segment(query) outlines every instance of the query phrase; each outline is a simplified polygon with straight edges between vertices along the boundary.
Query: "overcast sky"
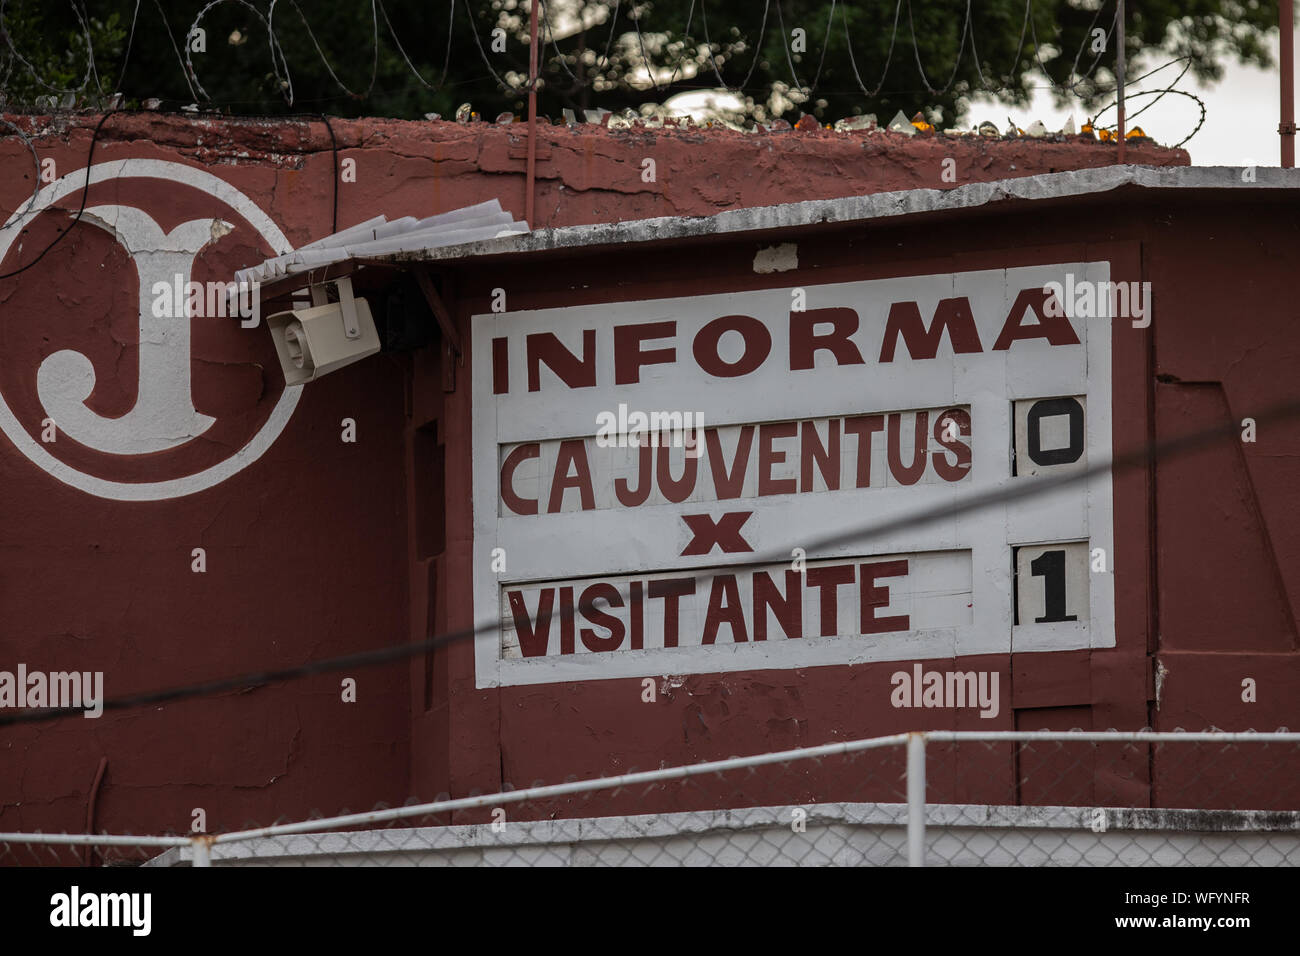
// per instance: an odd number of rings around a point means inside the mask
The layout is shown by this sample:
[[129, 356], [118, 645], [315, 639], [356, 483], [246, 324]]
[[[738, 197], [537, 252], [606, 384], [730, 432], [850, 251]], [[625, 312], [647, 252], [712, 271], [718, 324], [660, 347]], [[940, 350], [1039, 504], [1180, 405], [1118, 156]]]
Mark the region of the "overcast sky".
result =
[[[1225, 65], [1224, 77], [1219, 83], [1205, 88], [1186, 75], [1176, 86], [1205, 100], [1206, 122], [1199, 132], [1183, 146], [1196, 166], [1280, 165], [1278, 126], [1280, 85], [1277, 68], [1267, 71], [1233, 62]], [[1175, 145], [1191, 132], [1200, 117], [1198, 104], [1185, 96], [1168, 95], [1128, 125], [1137, 124], [1159, 144]], [[1050, 130], [1060, 129], [1071, 112], [1055, 108], [1048, 93], [1039, 93], [1028, 110], [1010, 110], [1000, 106], [975, 105], [968, 116], [976, 123], [988, 118], [1004, 129], [1010, 116], [1023, 128], [1035, 119], [1042, 119]], [[1181, 67], [1171, 67], [1151, 77], [1138, 88], [1158, 89], [1172, 81]], [[1139, 97], [1127, 106], [1129, 116], [1153, 101], [1154, 97]], [[1116, 112], [1112, 109], [1102, 117], [1102, 125], [1114, 125]], [[1278, 45], [1276, 31], [1270, 42], [1276, 64]], [[1076, 110], [1074, 116], [1077, 128], [1088, 117]], [[1300, 50], [1300, 28], [1296, 32], [1296, 47]]]

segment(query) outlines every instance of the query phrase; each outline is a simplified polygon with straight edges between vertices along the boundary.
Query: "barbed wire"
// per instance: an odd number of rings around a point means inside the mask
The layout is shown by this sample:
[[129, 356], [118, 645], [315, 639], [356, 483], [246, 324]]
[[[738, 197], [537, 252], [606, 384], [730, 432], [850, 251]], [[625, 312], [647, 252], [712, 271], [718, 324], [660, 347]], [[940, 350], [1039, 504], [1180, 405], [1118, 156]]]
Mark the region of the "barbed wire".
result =
[[[1203, 126], [1207, 118], [1207, 109], [1204, 100], [1189, 92], [1174, 87], [1190, 69], [1192, 64], [1190, 55], [1172, 59], [1140, 76], [1132, 82], [1139, 82], [1179, 62], [1186, 61], [1182, 70], [1176, 78], [1166, 87], [1154, 90], [1132, 92], [1126, 91], [1126, 99], [1135, 99], [1148, 96], [1156, 97], [1149, 103], [1127, 117], [1130, 122], [1152, 107], [1167, 95], [1177, 95], [1192, 99], [1199, 107], [1200, 117], [1192, 132], [1171, 148], [1179, 148], [1195, 136]], [[1096, 119], [1118, 105], [1118, 98], [1105, 106], [1096, 114]]]
[[[282, 76], [276, 61], [276, 55], [278, 40], [269, 20], [247, 0], [211, 0], [199, 12], [186, 35], [185, 67], [187, 76], [193, 80], [192, 91], [196, 88], [204, 100], [210, 102], [211, 98], [198, 79], [193, 67], [191, 54], [193, 45], [189, 38], [196, 35], [196, 31], [202, 29], [199, 25], [209, 10], [230, 3], [236, 3], [250, 11], [266, 28], [270, 47], [272, 68], [278, 81], [283, 89], [287, 89], [287, 101], [291, 106], [293, 102], [292, 78], [287, 75]], [[280, 50], [281, 62], [285, 62], [282, 50]], [[273, 15], [274, 1], [270, 9]], [[351, 93], [344, 86], [345, 93]], [[330, 70], [328, 62], [325, 69]]]
[[[1203, 126], [1207, 118], [1207, 111], [1205, 103], [1202, 99], [1191, 93], [1173, 88], [1126, 93], [1126, 99], [1135, 99], [1147, 96], [1156, 96], [1156, 100], [1144, 107], [1141, 112], [1153, 105], [1166, 95], [1171, 94], [1190, 98], [1198, 105], [1200, 112], [1200, 117], [1191, 133], [1170, 148], [1179, 148], [1196, 135]], [[1118, 100], [1111, 102], [1098, 113], [1098, 117], [1117, 105]], [[1129, 120], [1136, 118], [1136, 113]]]
[[[764, 13], [759, 29], [759, 39], [754, 45], [754, 57], [744, 79], [740, 85], [742, 88], [747, 86], [762, 55], [762, 44], [766, 31], [767, 18], [770, 12], [771, 0], [765, 0]], [[710, 52], [709, 62], [720, 85], [726, 89], [731, 90], [718, 69], [717, 58], [713, 53], [713, 44], [709, 36], [707, 24], [707, 17], [704, 0], [701, 0], [701, 20], [704, 31], [705, 42]]]
[[[1108, 49], [1119, 23], [1119, 6], [1117, 2], [1111, 24], [1105, 36], [1105, 41], [1097, 51], [1092, 64], [1083, 76], [1085, 78], [1091, 75], [1097, 68], [1103, 55]], [[1078, 62], [1093, 32], [1097, 20], [1105, 4], [1101, 4], [1095, 12], [1088, 29], [1084, 31], [1084, 37], [1073, 61], [1071, 73], [1077, 75]], [[1079, 80], [1070, 86], [1071, 91], [1076, 90]], [[1035, 38], [1036, 52], [1037, 50], [1037, 42]]]
[[[785, 38], [791, 34], [785, 27], [782, 8], [779, 0], [775, 0], [778, 21], [780, 28], [779, 32], [782, 39], [782, 49], [791, 72], [791, 76], [796, 88], [803, 89], [804, 85], [799, 81], [792, 57], [791, 44]], [[756, 49], [761, 52], [762, 43], [764, 38], [761, 33]]]
[[[115, 89], [120, 90], [124, 81], [127, 66], [130, 60], [130, 53], [133, 45], [135, 34], [135, 29], [138, 18], [139, 7], [141, 0], [135, 0], [135, 5], [126, 46], [123, 56], [122, 68]], [[0, 23], [0, 29], [4, 28]]]
[[[915, 94], [944, 95], [953, 90], [968, 48], [982, 94], [1024, 93], [1019, 73], [1027, 34], [1033, 42], [1035, 67], [1049, 79], [1053, 92], [1076, 94], [1098, 69], [1119, 21], [1117, 2], [1106, 37], [1087, 69], [1081, 74], [1077, 69], [1105, 4], [1099, 5], [1074, 57], [1069, 74], [1073, 79], [1058, 83], [1051, 79], [1037, 34], [1033, 0], [1026, 0], [1016, 55], [1006, 82], [992, 85], [979, 58], [972, 3], [967, 0], [960, 30], [957, 55], [950, 76], [940, 88], [935, 86], [925, 68], [916, 29], [912, 1], [908, 0], [908, 31], [923, 89], [890, 91], [896, 95]], [[382, 0], [369, 0], [371, 52], [371, 75], [364, 92], [355, 91], [342, 80], [334, 62], [324, 50], [298, 0], [289, 0], [301, 21], [308, 41], [332, 82], [349, 99], [365, 98], [374, 92], [378, 82], [381, 17], [404, 66], [425, 89], [438, 90], [446, 86], [455, 31], [455, 0], [448, 0], [447, 35], [442, 78], [434, 85], [422, 75], [405, 49]], [[292, 72], [273, 19], [279, 0], [271, 0], [266, 16], [248, 0], [211, 0], [198, 11], [185, 37], [192, 37], [212, 9], [232, 1], [252, 14], [266, 31], [271, 73], [287, 106], [297, 103]], [[87, 68], [79, 85], [64, 89], [49, 82], [17, 48], [6, 22], [7, 0], [0, 0], [0, 30], [13, 61], [21, 65], [41, 87], [55, 94], [85, 94], [92, 86], [98, 95], [105, 94], [97, 72], [89, 18], [72, 3], [87, 49]], [[753, 47], [753, 57], [739, 85], [728, 84], [719, 67], [731, 51], [713, 41], [708, 24], [706, 2], [699, 0], [699, 11], [707, 58], [695, 47], [694, 60], [706, 59], [720, 87], [734, 93], [746, 92], [762, 58], [774, 0], [766, 0], [755, 40], [741, 40]], [[592, 51], [596, 57], [591, 74], [579, 78], [568, 66], [568, 55], [561, 51], [548, 3], [541, 0], [542, 44], [549, 41], [556, 55], [549, 62], [560, 69], [580, 88], [590, 88], [610, 65], [623, 0], [608, 5], [608, 27], [603, 53]], [[827, 91], [820, 87], [834, 28], [835, 0], [829, 6], [816, 73], [807, 85], [800, 80], [780, 1], [775, 0], [783, 51], [794, 85], [803, 94], [843, 95], [852, 91]], [[890, 30], [890, 39], [880, 80], [872, 90], [862, 79], [850, 35], [847, 5], [840, 5], [840, 25], [850, 69], [861, 93], [872, 99], [882, 93], [897, 45], [902, 0], [898, 0]], [[154, 1], [194, 102], [215, 103], [195, 74], [192, 42], [181, 55], [160, 0]], [[629, 14], [640, 55], [641, 64], [655, 93], [661, 92], [660, 68], [647, 51], [640, 8]], [[474, 26], [475, 11], [467, 0], [463, 4], [480, 58], [501, 91], [517, 88], [499, 73]], [[682, 39], [668, 85], [676, 83], [687, 60], [697, 0], [691, 0], [683, 33], [662, 32]], [[117, 86], [121, 86], [127, 72], [141, 10], [140, 1], [135, 1]], [[1091, 94], [1109, 90], [1098, 87]]]
[[[549, 7], [547, 0], [539, 0], [539, 6], [542, 16], [539, 32], [540, 41], [544, 49], [548, 37], [555, 54], [554, 62], [572, 79], [577, 81], [577, 77], [568, 67], [566, 55], [561, 52], [557, 41], [555, 37], [554, 28], [551, 22]], [[693, 11], [696, 0], [692, 0], [691, 13]], [[688, 13], [687, 30], [689, 31], [690, 16]]]
[[[683, 54], [687, 45], [683, 41], [682, 46], [683, 53], [678, 56], [673, 72], [668, 84], [670, 86], [675, 82], [685, 58]], [[686, 22], [683, 32], [683, 37], [690, 38], [690, 26], [692, 21], [697, 0], [691, 0]]]
[[887, 77], [897, 39], [898, 23], [903, 0], [896, 0], [896, 5], [889, 49], [886, 58], [885, 66], [882, 70], [880, 82], [873, 91], [868, 92], [862, 81], [857, 69], [856, 60], [853, 55], [852, 44], [848, 31], [847, 6], [842, 9], [842, 20], [845, 33], [846, 45], [852, 70], [861, 90], [869, 98], [873, 98], [879, 94]]
[[960, 36], [959, 45], [952, 72], [948, 81], [942, 89], [935, 89], [929, 81], [922, 64], [914, 26], [911, 0], [907, 0], [909, 33], [910, 33], [915, 56], [916, 65], [926, 90], [933, 95], [942, 95], [947, 93], [955, 81], [960, 69], [961, 61], [965, 46], [965, 40], [971, 25], [971, 15], [970, 0], [966, 1], [966, 12]]
[[[7, 24], [6, 12], [7, 0], [0, 0], [0, 31], [12, 56], [26, 68], [36, 82], [48, 90], [59, 93], [76, 92], [59, 89], [45, 82], [32, 64], [17, 51]], [[94, 71], [93, 45], [89, 31], [89, 25], [75, 4], [70, 0], [70, 6], [82, 27], [83, 37], [87, 43], [88, 57], [87, 70], [80, 87], [75, 91], [84, 90], [89, 83], [90, 78]]]
[[454, 0], [448, 4], [448, 37], [444, 59], [443, 74], [441, 79], [437, 85], [430, 84], [426, 81], [411, 61], [402, 45], [392, 24], [382, 0], [379, 1], [378, 8], [384, 19], [390, 34], [398, 51], [412, 73], [426, 88], [436, 91], [445, 86], [450, 67], [451, 47], [455, 7]]
[[500, 87], [505, 88], [508, 84], [496, 71], [489, 58], [477, 30], [473, 26], [473, 15], [469, 5], [470, 0], [463, 0], [467, 15], [470, 19], [470, 31], [475, 41], [476, 47], [479, 51], [485, 65]]
[[[80, 221], [85, 209], [94, 154], [99, 135], [104, 125], [116, 111], [108, 111], [103, 114], [94, 128], [92, 135], [85, 167], [85, 183], [82, 190], [79, 208], [73, 219], [60, 230], [56, 230], [56, 236], [29, 262], [19, 268], [7, 273], [0, 273], [0, 280], [10, 279], [33, 267], [43, 259], [45, 255], [64, 239]], [[37, 162], [36, 190], [24, 209], [30, 209], [39, 191], [39, 170], [41, 165]], [[34, 147], [29, 137], [20, 129], [7, 121], [0, 120], [15, 129], [24, 140], [31, 146], [35, 157]], [[20, 213], [10, 218], [10, 222], [19, 221], [24, 213]]]
[[[305, 15], [296, 0], [289, 0], [304, 25], [307, 35], [330, 76], [347, 95], [357, 98], [364, 98], [369, 96], [373, 90], [378, 77], [379, 51], [379, 19], [376, 0], [371, 0], [372, 30], [372, 65], [370, 81], [364, 93], [354, 93], [339, 78], [330, 64], [328, 59], [316, 38]], [[281, 0], [272, 0], [267, 16], [268, 32], [274, 35], [273, 20], [276, 5]], [[288, 74], [288, 66], [285, 62], [286, 77]], [[283, 52], [281, 53], [283, 63]]]

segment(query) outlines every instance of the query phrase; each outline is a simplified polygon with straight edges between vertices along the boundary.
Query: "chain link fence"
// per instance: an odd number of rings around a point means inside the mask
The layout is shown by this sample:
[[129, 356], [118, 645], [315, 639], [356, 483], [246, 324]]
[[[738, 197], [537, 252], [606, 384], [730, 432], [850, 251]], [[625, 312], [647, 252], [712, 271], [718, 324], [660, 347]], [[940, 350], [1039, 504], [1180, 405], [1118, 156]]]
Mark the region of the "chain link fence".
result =
[[212, 834], [121, 835], [0, 833], [0, 865], [301, 866], [537, 865], [606, 866], [911, 866], [972, 865], [1027, 866], [1268, 866], [1300, 864], [1300, 733], [992, 732], [932, 731], [845, 742], [816, 747], [524, 788]]

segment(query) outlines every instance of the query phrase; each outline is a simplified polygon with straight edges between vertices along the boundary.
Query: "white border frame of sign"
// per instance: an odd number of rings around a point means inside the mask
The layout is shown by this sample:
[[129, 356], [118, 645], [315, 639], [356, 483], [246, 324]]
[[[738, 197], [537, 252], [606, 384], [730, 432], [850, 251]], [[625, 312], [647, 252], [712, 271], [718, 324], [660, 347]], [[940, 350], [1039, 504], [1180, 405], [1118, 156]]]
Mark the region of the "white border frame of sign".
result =
[[[992, 352], [992, 342], [1018, 292], [1075, 273], [1075, 280], [1109, 281], [1112, 263], [1102, 260], [805, 285], [809, 309], [828, 307], [873, 290], [859, 333], [870, 347], [879, 346], [884, 316], [870, 313], [904, 297], [917, 301], [928, 326], [938, 299], [958, 294], [1002, 296], [999, 310], [975, 310], [984, 353], [954, 356], [946, 336], [937, 359], [880, 366], [864, 347], [870, 378], [854, 379], [856, 408], [842, 404], [849, 371], [816, 367], [816, 397], [792, 408], [787, 341], [775, 324], [769, 377], [786, 387], [760, 388], [762, 368], [745, 378], [712, 380], [690, 362], [690, 335], [710, 316], [768, 313], [790, 301], [790, 286], [678, 299], [664, 298], [471, 316], [474, 622], [481, 624], [500, 616], [502, 585], [710, 568], [750, 562], [711, 555], [682, 558], [679, 513], [710, 510], [709, 502], [507, 518], [515, 526], [503, 532], [498, 505], [499, 445], [595, 433], [595, 414], [624, 402], [636, 408], [665, 383], [661, 366], [647, 366], [641, 385], [612, 386], [610, 331], [614, 325], [678, 318], [678, 368], [693, 372], [699, 381], [670, 384], [677, 405], [709, 404], [708, 426], [969, 404], [972, 418], [972, 475], [956, 485], [879, 488], [743, 501], [756, 509], [745, 530], [757, 554], [772, 552], [781, 528], [800, 527], [807, 541], [843, 529], [846, 504], [865, 494], [881, 515], [962, 497], [1020, 479], [1011, 476], [1012, 413], [1015, 400], [1072, 395], [1087, 397], [1087, 457], [1112, 454], [1112, 323], [1107, 305], [1095, 318], [1070, 320], [1086, 345], [1085, 353], [1051, 359], [1042, 340], [1014, 343], [1008, 352]], [[1115, 647], [1114, 567], [1090, 576], [1088, 622], [1013, 625], [1012, 547], [1084, 540], [1114, 560], [1113, 483], [1108, 473], [1088, 479], [1082, 512], [1076, 485], [977, 514], [963, 536], [960, 523], [940, 522], [873, 542], [868, 555], [971, 548], [973, 622], [930, 632], [903, 632], [865, 640], [842, 635], [739, 645], [729, 644], [501, 660], [501, 629], [489, 629], [475, 640], [475, 680], [477, 688], [681, 674], [701, 674]], [[511, 325], [554, 332], [573, 351], [581, 352], [578, 323], [597, 328], [597, 387], [568, 391], [561, 409], [539, 397], [558, 380], [543, 366], [543, 391], [492, 395], [493, 339]], [[493, 549], [505, 547], [508, 573], [492, 573]], [[808, 555], [809, 559], [861, 556], [852, 547]], [[1038, 354], [1008, 381], [1005, 370], [1020, 355]], [[725, 387], [731, 404], [718, 414], [717, 387]], [[511, 383], [522, 381], [524, 369], [513, 355]]]

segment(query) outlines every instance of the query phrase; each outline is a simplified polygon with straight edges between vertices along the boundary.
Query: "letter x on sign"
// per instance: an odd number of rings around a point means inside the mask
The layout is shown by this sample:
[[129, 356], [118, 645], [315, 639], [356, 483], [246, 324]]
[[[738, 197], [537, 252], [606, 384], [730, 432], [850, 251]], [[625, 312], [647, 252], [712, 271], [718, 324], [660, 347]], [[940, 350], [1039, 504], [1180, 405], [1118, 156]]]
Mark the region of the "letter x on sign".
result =
[[725, 553], [744, 552], [753, 552], [753, 547], [740, 535], [740, 529], [751, 516], [753, 512], [733, 512], [724, 515], [716, 521], [707, 514], [683, 515], [683, 519], [693, 533], [694, 537], [683, 551], [681, 556], [701, 555], [709, 553], [715, 544]]

